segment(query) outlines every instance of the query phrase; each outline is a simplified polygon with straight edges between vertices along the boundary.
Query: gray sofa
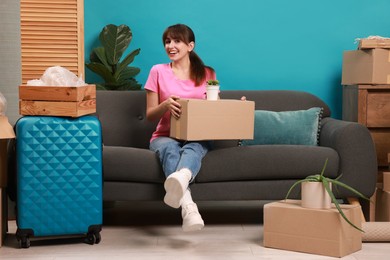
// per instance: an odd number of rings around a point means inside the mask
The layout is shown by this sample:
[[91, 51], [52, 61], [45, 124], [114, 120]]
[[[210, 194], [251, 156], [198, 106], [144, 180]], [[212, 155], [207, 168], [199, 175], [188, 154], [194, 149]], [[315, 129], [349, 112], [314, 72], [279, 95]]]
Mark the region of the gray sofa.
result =
[[[257, 90], [253, 91], [221, 91], [221, 99], [239, 99], [242, 95], [255, 102], [257, 109], [279, 111], [299, 110], [317, 107], [324, 107], [318, 146], [290, 145], [266, 145], [238, 146], [238, 140], [215, 141], [213, 150], [208, 153], [203, 160], [201, 169], [194, 183], [190, 185], [194, 201], [209, 200], [279, 200], [284, 198], [288, 189], [295, 181], [320, 172], [326, 159], [330, 160], [324, 174], [333, 178], [342, 174], [341, 180], [370, 197], [373, 193], [376, 185], [377, 163], [375, 148], [369, 132], [365, 127], [357, 123], [333, 119], [329, 108], [323, 101], [311, 94], [305, 92], [281, 90]], [[97, 91], [97, 115], [102, 123], [103, 144], [104, 201], [162, 200], [164, 195], [163, 183], [165, 178], [156, 155], [148, 149], [150, 137], [155, 128], [157, 122], [146, 121], [146, 92], [142, 91]], [[345, 189], [337, 189], [336, 193], [338, 198], [342, 199], [353, 195]], [[299, 198], [298, 190], [292, 197]]]

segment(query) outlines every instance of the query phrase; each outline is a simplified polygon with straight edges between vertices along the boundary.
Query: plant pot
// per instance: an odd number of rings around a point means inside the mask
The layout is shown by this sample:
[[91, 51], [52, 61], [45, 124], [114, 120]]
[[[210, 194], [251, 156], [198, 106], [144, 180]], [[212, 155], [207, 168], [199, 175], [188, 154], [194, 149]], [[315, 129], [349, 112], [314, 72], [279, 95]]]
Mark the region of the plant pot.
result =
[[[303, 182], [301, 185], [301, 206], [306, 208], [323, 209], [329, 209], [331, 206], [331, 199], [329, 195], [323, 186], [324, 185], [320, 182]], [[331, 183], [330, 186], [331, 188]]]
[[221, 87], [218, 85], [207, 85], [206, 88], [206, 94], [207, 100], [218, 100], [219, 88]]

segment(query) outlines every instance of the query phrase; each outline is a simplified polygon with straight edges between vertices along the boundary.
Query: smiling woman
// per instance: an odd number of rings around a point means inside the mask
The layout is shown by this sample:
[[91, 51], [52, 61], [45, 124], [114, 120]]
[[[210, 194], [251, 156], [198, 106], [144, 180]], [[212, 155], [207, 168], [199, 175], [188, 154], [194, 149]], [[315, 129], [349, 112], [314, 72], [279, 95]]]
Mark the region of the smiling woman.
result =
[[202, 229], [204, 225], [203, 219], [199, 213], [190, 193], [189, 184], [193, 182], [201, 167], [201, 161], [210, 148], [210, 143], [206, 141], [187, 142], [174, 139], [169, 136], [171, 115], [176, 118], [180, 118], [181, 112], [181, 105], [176, 101], [180, 98], [205, 99], [206, 85], [207, 80], [215, 80], [215, 71], [210, 67], [206, 66], [194, 50], [195, 46], [195, 36], [191, 28], [183, 24], [175, 24], [165, 30], [162, 38], [166, 53], [171, 61], [169, 64], [159, 64], [152, 67], [145, 88], [147, 92], [147, 104], [146, 115], [149, 120], [159, 120], [157, 127], [150, 140], [150, 149], [158, 154], [166, 179], [164, 186], [166, 193], [163, 201], [169, 206], [175, 208], [182, 207], [183, 231], [193, 231]]

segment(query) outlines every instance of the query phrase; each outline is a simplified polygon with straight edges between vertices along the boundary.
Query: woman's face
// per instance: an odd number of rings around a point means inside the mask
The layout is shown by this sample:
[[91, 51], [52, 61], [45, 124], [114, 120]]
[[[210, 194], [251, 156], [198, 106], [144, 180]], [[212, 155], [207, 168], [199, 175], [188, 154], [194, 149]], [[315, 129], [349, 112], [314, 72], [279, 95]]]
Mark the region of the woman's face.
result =
[[171, 61], [178, 61], [189, 56], [189, 53], [193, 50], [194, 46], [193, 42], [188, 43], [188, 44], [178, 39], [172, 39], [168, 37], [167, 37], [165, 41], [165, 49], [167, 54]]

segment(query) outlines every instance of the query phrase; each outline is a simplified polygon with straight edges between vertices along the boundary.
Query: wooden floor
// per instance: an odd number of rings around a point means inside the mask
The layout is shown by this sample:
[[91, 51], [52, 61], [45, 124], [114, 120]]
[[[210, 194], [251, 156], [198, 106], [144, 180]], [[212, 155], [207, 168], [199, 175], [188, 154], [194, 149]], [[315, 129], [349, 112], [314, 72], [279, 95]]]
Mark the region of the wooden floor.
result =
[[[44, 260], [49, 259], [61, 260], [94, 259], [114, 260], [119, 259], [238, 259], [278, 259], [289, 260], [336, 259], [336, 258], [265, 248], [262, 244], [262, 202], [199, 202], [198, 206], [206, 224], [205, 228], [201, 231], [186, 233], [182, 231], [180, 211], [170, 208], [159, 202], [139, 202], [135, 203], [121, 202], [110, 206], [105, 209], [101, 243], [93, 246], [84, 244], [80, 238], [66, 238], [50, 240], [32, 240], [30, 249], [19, 249], [15, 236], [16, 226], [15, 221], [9, 221], [9, 233], [3, 246], [0, 250], [0, 260], [21, 259], [25, 260], [36, 259]], [[341, 259], [354, 260], [363, 260], [370, 259], [381, 260], [390, 259], [390, 243], [363, 243], [363, 249]]]

